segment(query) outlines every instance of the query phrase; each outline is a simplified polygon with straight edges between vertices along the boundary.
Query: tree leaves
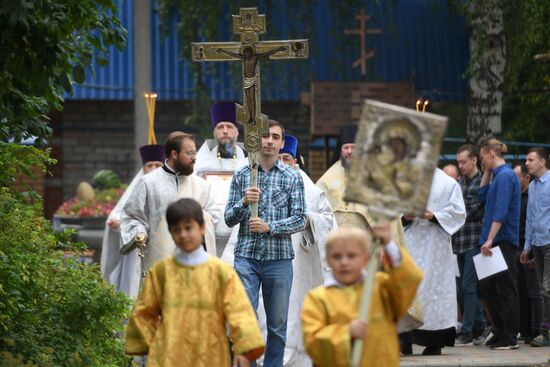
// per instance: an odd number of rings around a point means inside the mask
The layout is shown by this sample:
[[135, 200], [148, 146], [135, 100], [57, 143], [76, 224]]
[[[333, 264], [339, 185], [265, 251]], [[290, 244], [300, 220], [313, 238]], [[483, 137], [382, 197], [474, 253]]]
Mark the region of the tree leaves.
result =
[[50, 107], [58, 109], [62, 107], [64, 91], [71, 92], [73, 83], [84, 83], [87, 71], [95, 58], [99, 65], [106, 65], [109, 55], [109, 46], [113, 45], [120, 49], [126, 44], [127, 33], [117, 16], [117, 10], [113, 0], [45, 0], [41, 1], [23, 0], [0, 1], [0, 22], [3, 26], [0, 35], [0, 94], [0, 140], [6, 141], [10, 137], [19, 141], [34, 135], [44, 136], [52, 133], [44, 116], [48, 115]]
[[[84, 249], [83, 244], [73, 244], [68, 233], [55, 233], [50, 222], [43, 218], [41, 202], [36, 194], [13, 194], [7, 186], [15, 176], [37, 166], [45, 169], [47, 165], [53, 163], [48, 151], [42, 151], [34, 148], [0, 142], [0, 160], [4, 164], [0, 174], [0, 246], [0, 328], [2, 336], [0, 340], [0, 366], [42, 366], [81, 367], [128, 366], [129, 360], [123, 355], [123, 348], [117, 334], [122, 328], [121, 322], [128, 314], [129, 299], [102, 279], [97, 265], [86, 265], [79, 262], [79, 252]], [[74, 252], [75, 258], [66, 258], [61, 250]]]
[[85, 72], [83, 65], [77, 64], [73, 69], [73, 77], [76, 83], [80, 84], [84, 83], [86, 75]]

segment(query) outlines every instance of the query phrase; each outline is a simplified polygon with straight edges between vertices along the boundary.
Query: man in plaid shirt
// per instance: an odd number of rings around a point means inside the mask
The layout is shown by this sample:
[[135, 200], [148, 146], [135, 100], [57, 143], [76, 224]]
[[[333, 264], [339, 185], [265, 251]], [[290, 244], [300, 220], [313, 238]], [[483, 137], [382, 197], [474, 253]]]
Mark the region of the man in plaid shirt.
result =
[[[291, 235], [304, 229], [306, 220], [306, 210], [304, 186], [300, 173], [291, 167], [284, 164], [278, 160], [279, 150], [284, 146], [284, 128], [280, 122], [269, 120], [269, 134], [262, 136], [262, 147], [260, 153], [260, 166], [258, 170], [258, 188], [249, 187], [250, 179], [250, 168], [246, 165], [234, 173], [225, 212], [225, 222], [230, 227], [240, 224], [235, 253], [234, 266], [244, 286], [254, 309], [257, 310], [260, 285], [262, 290], [268, 331], [264, 361], [264, 367], [282, 366], [286, 339], [287, 316], [293, 276], [292, 263], [294, 256]], [[250, 204], [257, 203], [259, 217], [251, 219]]]
[[482, 332], [485, 328], [485, 318], [478, 299], [477, 290], [478, 280], [473, 261], [473, 257], [480, 253], [479, 242], [481, 233], [483, 213], [483, 204], [478, 201], [478, 192], [481, 181], [482, 175], [477, 166], [478, 158], [478, 151], [475, 146], [466, 144], [460, 147], [457, 152], [457, 163], [462, 176], [459, 181], [462, 191], [467, 213], [466, 223], [452, 238], [453, 251], [456, 255], [460, 272], [459, 288], [462, 292], [463, 300], [461, 334], [455, 341], [455, 346], [469, 345], [473, 343], [477, 345], [483, 344], [484, 339], [481, 335], [474, 339], [473, 330]]

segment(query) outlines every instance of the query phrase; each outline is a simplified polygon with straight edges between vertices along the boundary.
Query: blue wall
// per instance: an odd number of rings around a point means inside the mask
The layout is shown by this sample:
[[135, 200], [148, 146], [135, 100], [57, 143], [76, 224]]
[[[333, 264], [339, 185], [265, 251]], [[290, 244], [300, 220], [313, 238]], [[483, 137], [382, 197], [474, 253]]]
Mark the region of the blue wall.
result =
[[[464, 101], [466, 93], [466, 82], [462, 77], [467, 68], [468, 58], [467, 30], [464, 19], [453, 14], [446, 0], [381, 0], [379, 5], [373, 5], [371, 1], [365, 1], [366, 12], [373, 16], [367, 27], [383, 29], [383, 34], [367, 36], [367, 47], [375, 49], [375, 56], [368, 60], [370, 81], [409, 81], [413, 72], [416, 90], [435, 101]], [[358, 36], [352, 36], [350, 45], [344, 47], [344, 51], [336, 52], [334, 46], [337, 41], [333, 36], [334, 29], [341, 32], [346, 28], [357, 28], [359, 23], [356, 19], [341, 27], [332, 16], [338, 5], [338, 1], [318, 0], [314, 14], [316, 20], [317, 42], [309, 47], [315, 50], [307, 61], [285, 61], [271, 62], [262, 68], [262, 98], [268, 100], [296, 100], [302, 91], [309, 91], [309, 81], [360, 80], [359, 70], [350, 68], [359, 53]], [[88, 72], [86, 84], [75, 87], [74, 95], [68, 99], [132, 99], [134, 82], [133, 77], [132, 11], [133, 0], [116, 0], [119, 4], [119, 14], [128, 32], [128, 46], [121, 52], [113, 48], [108, 66], [102, 69], [94, 65], [95, 78]], [[159, 95], [159, 100], [192, 99], [193, 83], [189, 63], [180, 61], [180, 46], [176, 34], [177, 17], [173, 16], [170, 36], [162, 38], [159, 29], [159, 16], [152, 5], [152, 48], [153, 88]], [[216, 63], [212, 66], [203, 65], [205, 70], [213, 68], [217, 76], [206, 79], [213, 99], [241, 99], [240, 82], [231, 75], [229, 63]], [[269, 22], [280, 24], [293, 21], [293, 16], [286, 11], [285, 0], [280, 0], [278, 9], [267, 9], [268, 29], [266, 39], [285, 39], [289, 34], [270, 34]], [[230, 16], [220, 21], [220, 28], [227, 30], [221, 41], [237, 40], [230, 33]], [[258, 7], [261, 13], [266, 11], [261, 2]], [[239, 70], [237, 65], [232, 70]]]

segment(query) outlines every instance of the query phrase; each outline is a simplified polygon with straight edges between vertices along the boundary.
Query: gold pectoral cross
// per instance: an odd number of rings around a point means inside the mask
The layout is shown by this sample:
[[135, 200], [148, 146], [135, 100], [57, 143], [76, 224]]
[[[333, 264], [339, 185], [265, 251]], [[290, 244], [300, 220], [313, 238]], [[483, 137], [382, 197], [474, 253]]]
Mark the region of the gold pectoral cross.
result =
[[[261, 113], [260, 70], [259, 61], [263, 58], [268, 58], [272, 60], [285, 59], [304, 59], [308, 57], [308, 39], [272, 41], [259, 41], [259, 35], [266, 33], [266, 24], [265, 15], [258, 13], [257, 8], [240, 8], [239, 15], [233, 15], [233, 33], [240, 36], [241, 42], [210, 42], [192, 43], [192, 60], [200, 62], [207, 61], [231, 61], [238, 60], [242, 61], [242, 75], [243, 105], [236, 104], [237, 116], [237, 121], [244, 125], [244, 145], [249, 154], [249, 164], [251, 169], [250, 186], [257, 187], [257, 171], [259, 164], [259, 152], [261, 148], [261, 137], [268, 132], [268, 117]], [[257, 217], [257, 205], [252, 205], [252, 216]]]

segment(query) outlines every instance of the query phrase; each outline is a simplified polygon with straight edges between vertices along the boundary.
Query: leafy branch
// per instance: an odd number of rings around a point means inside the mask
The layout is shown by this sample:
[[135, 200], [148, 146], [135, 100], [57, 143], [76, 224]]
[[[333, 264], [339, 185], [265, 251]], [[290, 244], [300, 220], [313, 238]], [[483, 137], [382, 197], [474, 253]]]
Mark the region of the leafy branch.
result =
[[43, 1], [21, 0], [11, 0], [0, 3], [0, 53], [2, 57], [0, 63], [0, 141], [12, 138], [17, 142], [32, 136], [44, 137], [52, 133], [47, 117], [50, 107], [60, 110], [64, 101], [63, 96], [65, 92], [71, 93], [73, 83], [83, 83], [93, 61], [102, 66], [107, 65], [109, 54], [109, 46], [124, 47], [127, 33], [116, 14], [118, 9], [112, 0], [53, 0]]

